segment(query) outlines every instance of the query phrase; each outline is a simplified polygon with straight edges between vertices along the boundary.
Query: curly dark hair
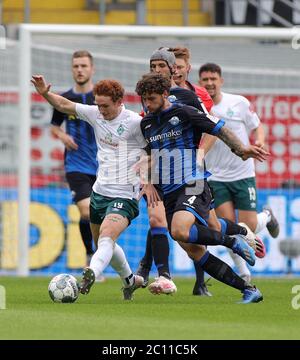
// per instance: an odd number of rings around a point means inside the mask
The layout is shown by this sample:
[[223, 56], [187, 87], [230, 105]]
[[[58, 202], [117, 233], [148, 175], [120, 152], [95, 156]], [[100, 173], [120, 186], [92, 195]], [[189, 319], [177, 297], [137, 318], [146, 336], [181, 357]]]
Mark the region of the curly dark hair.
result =
[[170, 78], [165, 75], [161, 74], [153, 73], [149, 73], [144, 75], [143, 75], [142, 79], [140, 79], [136, 85], [136, 89], [135, 90], [138, 95], [143, 96], [147, 94], [163, 94], [165, 90], [169, 93], [171, 85], [171, 81]]
[[93, 93], [96, 97], [96, 95], [100, 96], [101, 95], [111, 97], [112, 101], [115, 102], [121, 99], [123, 99], [125, 91], [121, 84], [118, 81], [110, 79], [107, 79], [99, 81], [94, 85], [93, 92]]

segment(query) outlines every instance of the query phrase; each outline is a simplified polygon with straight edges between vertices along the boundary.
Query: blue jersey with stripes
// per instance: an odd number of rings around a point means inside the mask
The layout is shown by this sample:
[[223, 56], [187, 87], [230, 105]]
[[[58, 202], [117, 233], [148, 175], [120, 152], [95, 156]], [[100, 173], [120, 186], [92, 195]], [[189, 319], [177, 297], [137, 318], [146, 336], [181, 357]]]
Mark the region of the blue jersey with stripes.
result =
[[[85, 121], [78, 118], [74, 115], [66, 115], [54, 109], [54, 110], [51, 122], [52, 125], [60, 126], [66, 120], [66, 133], [70, 135], [78, 146], [78, 150], [69, 150], [65, 149], [65, 170], [67, 173], [72, 172], [78, 172], [91, 175], [96, 175], [98, 166], [97, 157], [97, 147], [93, 128]], [[74, 102], [91, 105], [94, 105], [94, 96], [92, 92], [84, 93], [76, 93], [71, 89], [60, 95]]]
[[162, 191], [166, 194], [173, 192], [185, 184], [202, 178], [206, 178], [211, 174], [205, 170], [205, 164], [201, 167], [197, 165], [197, 150], [199, 142], [203, 133], [217, 135], [224, 123], [224, 121], [207, 114], [193, 107], [177, 103], [173, 103], [168, 109], [164, 110], [157, 114], [151, 112], [145, 116], [141, 123], [141, 128], [144, 136], [148, 144], [148, 150], [152, 150], [150, 155], [154, 157], [156, 169], [154, 182], [158, 184]]

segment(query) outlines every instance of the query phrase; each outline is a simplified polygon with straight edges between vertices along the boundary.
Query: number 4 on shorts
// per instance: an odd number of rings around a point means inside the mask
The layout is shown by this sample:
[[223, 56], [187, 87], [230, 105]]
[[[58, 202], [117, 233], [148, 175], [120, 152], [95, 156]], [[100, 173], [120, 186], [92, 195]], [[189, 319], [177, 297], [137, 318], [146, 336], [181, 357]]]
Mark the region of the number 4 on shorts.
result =
[[192, 205], [196, 199], [196, 196], [193, 196], [188, 199], [187, 200], [190, 205]]

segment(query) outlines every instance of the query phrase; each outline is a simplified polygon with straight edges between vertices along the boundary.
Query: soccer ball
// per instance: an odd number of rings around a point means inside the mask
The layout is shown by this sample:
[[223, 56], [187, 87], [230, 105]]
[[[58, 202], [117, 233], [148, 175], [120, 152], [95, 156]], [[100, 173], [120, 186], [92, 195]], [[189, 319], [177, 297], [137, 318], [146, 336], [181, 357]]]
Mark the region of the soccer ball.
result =
[[78, 284], [76, 279], [74, 276], [67, 274], [59, 274], [52, 279], [49, 284], [48, 290], [50, 297], [54, 302], [71, 303], [75, 302], [78, 297], [79, 293]]

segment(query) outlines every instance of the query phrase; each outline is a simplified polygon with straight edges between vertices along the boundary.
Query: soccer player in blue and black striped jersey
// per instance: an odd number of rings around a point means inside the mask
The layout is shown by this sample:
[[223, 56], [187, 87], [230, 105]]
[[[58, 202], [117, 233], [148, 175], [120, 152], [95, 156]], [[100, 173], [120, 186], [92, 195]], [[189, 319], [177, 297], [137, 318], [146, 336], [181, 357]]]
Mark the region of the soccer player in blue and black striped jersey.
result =
[[[165, 215], [165, 210], [161, 200], [155, 208], [148, 207], [148, 212], [150, 227], [147, 235], [146, 250], [137, 270], [137, 274], [143, 276], [145, 280], [144, 287], [148, 285], [148, 279], [153, 259], [158, 271], [159, 278], [166, 288], [165, 294], [175, 291], [175, 285], [171, 280], [168, 261], [169, 253], [169, 248], [167, 222]], [[150, 70], [154, 73], [166, 75], [171, 81], [171, 86], [168, 100], [173, 103], [179, 103], [189, 105], [205, 113], [208, 111], [203, 104], [201, 99], [193, 91], [177, 86], [173, 78], [177, 75], [176, 60], [176, 48], [166, 48], [162, 47], [154, 51], [150, 58]], [[209, 219], [209, 227], [219, 231], [221, 229], [228, 235], [241, 234], [249, 236], [246, 229], [226, 219], [218, 219], [212, 209]], [[211, 296], [207, 289], [204, 279], [204, 272], [197, 262], [194, 262], [196, 273], [196, 281], [193, 290], [193, 295], [204, 295]]]
[[[65, 146], [65, 166], [66, 178], [72, 193], [72, 197], [78, 208], [80, 213], [80, 220], [79, 224], [81, 236], [86, 250], [87, 258], [87, 264], [89, 260], [93, 253], [93, 241], [89, 221], [89, 213], [90, 195], [92, 190], [92, 186], [96, 179], [96, 175], [98, 164], [96, 159], [97, 149], [94, 132], [93, 128], [86, 122], [74, 116], [64, 114], [54, 109], [51, 124], [51, 132], [60, 139]], [[94, 74], [93, 57], [88, 51], [82, 50], [74, 53], [72, 57], [72, 73], [74, 81], [74, 86], [70, 89], [62, 94], [62, 96], [74, 102], [86, 104], [90, 105], [94, 105], [94, 101], [92, 75]], [[61, 126], [65, 122], [65, 132]]]
[[[169, 284], [169, 288], [166, 290], [168, 294], [172, 286], [175, 293], [175, 285], [171, 282], [166, 280], [171, 280], [168, 261], [169, 251], [168, 234], [164, 208], [162, 202], [159, 202], [159, 205], [154, 208], [148, 207], [148, 213], [150, 225], [150, 228], [147, 235], [146, 250], [142, 260], [136, 273], [144, 277], [145, 281], [144, 286], [147, 286], [149, 274], [153, 259], [158, 271], [158, 274], [162, 281]], [[169, 77], [171, 86], [168, 98], [171, 103], [181, 103], [186, 104], [205, 112], [206, 110], [198, 96], [192, 91], [178, 87], [173, 79], [176, 69], [176, 59], [174, 54], [167, 48], [162, 47], [154, 51], [150, 58], [150, 71], [157, 74], [164, 74]]]
[[[199, 168], [197, 160], [197, 150], [200, 138], [204, 132], [217, 136], [229, 146], [233, 152], [244, 160], [251, 157], [264, 161], [269, 152], [255, 146], [245, 147], [233, 133], [224, 126], [224, 121], [213, 117], [189, 106], [169, 102], [168, 98], [171, 84], [169, 78], [160, 74], [147, 74], [137, 83], [136, 90], [149, 112], [141, 123], [141, 128], [155, 162], [154, 179], [162, 193], [167, 218], [168, 228], [172, 236], [187, 252], [192, 259], [198, 261], [208, 274], [222, 282], [240, 290], [243, 294], [243, 303], [262, 301], [262, 295], [259, 290], [239, 277], [228, 265], [208, 252], [203, 245], [223, 245], [231, 249], [242, 257], [251, 265], [255, 265], [255, 256], [254, 251], [247, 243], [241, 235], [229, 236], [208, 228], [207, 224], [211, 207], [211, 194], [206, 179], [209, 174], [205, 170], [205, 165]], [[159, 293], [162, 288], [159, 277], [154, 283], [149, 285], [151, 293]], [[147, 184], [144, 190], [147, 191]]]

